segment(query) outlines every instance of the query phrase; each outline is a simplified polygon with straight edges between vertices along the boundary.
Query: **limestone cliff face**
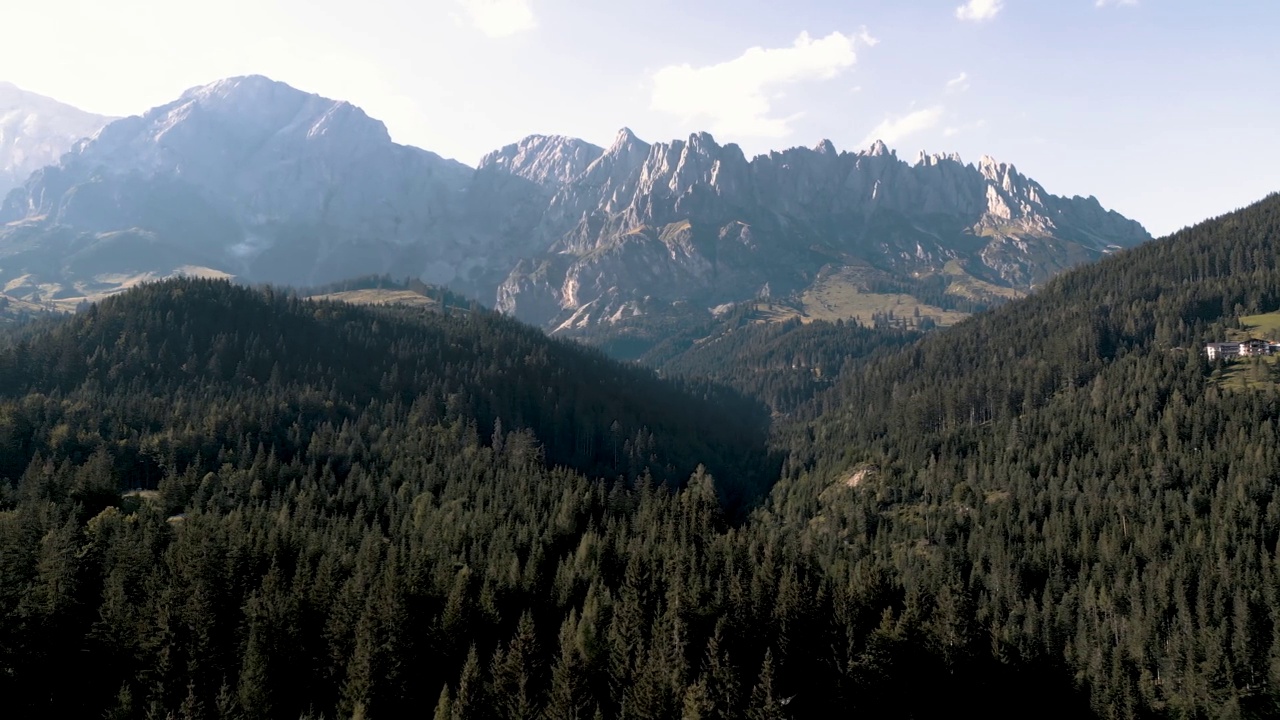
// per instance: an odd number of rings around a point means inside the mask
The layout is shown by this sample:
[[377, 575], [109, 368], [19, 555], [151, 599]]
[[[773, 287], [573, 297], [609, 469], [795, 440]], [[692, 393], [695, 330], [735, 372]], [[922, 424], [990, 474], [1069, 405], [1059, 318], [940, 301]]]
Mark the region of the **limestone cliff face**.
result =
[[481, 171], [493, 168], [530, 181], [540, 186], [553, 187], [573, 181], [605, 152], [602, 148], [578, 139], [561, 136], [532, 135], [517, 143], [506, 146], [485, 156], [481, 161], [477, 169]]
[[1070, 266], [1150, 238], [1139, 224], [1102, 209], [1094, 198], [1057, 198], [1009, 165], [984, 156], [977, 165], [965, 165], [958, 156], [921, 154], [913, 164], [902, 161], [880, 141], [861, 153], [839, 152], [825, 139], [813, 148], [795, 148], [747, 159], [735, 144], [720, 145], [706, 132], [668, 143], [646, 144], [624, 129], [612, 146], [582, 170], [561, 173], [538, 230], [549, 247], [538, 263], [515, 268], [499, 291], [498, 308], [551, 327], [582, 321], [584, 307], [605, 318], [626, 304], [654, 297], [711, 304], [751, 298], [767, 285], [774, 291], [801, 288], [825, 266], [861, 263], [893, 273], [910, 274], [937, 271], [955, 259], [972, 273], [1002, 285], [1027, 288]]
[[0, 204], [0, 281], [68, 293], [110, 290], [111, 283], [199, 268], [261, 282], [316, 284], [373, 272], [415, 277], [453, 287], [547, 329], [579, 327], [683, 303], [703, 309], [768, 293], [777, 296], [804, 289], [823, 273], [849, 265], [904, 277], [939, 271], [953, 261], [985, 281], [1018, 288], [1033, 286], [1062, 269], [1148, 238], [1141, 226], [1101, 207], [1095, 199], [1055, 197], [1008, 165], [984, 157], [974, 166], [953, 155], [922, 155], [907, 164], [881, 142], [861, 152], [839, 152], [829, 141], [748, 158], [736, 144], [721, 145], [707, 133], [650, 145], [623, 128], [608, 148], [562, 136], [532, 136], [486, 155], [476, 169], [391, 140], [384, 125], [354, 106], [256, 76], [229, 79], [192, 89], [173, 102], [113, 123], [74, 145], [57, 163], [35, 171]]

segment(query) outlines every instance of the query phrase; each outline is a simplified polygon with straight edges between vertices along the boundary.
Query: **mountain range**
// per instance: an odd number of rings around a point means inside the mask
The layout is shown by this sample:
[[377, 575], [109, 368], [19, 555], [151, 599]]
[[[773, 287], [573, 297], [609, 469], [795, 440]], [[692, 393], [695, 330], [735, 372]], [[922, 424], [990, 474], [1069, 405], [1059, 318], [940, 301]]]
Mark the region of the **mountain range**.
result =
[[[701, 344], [694, 366], [712, 367], [755, 398], [676, 372], [662, 377], [433, 290], [430, 308], [371, 308], [213, 280], [178, 279], [136, 287], [75, 314], [4, 333], [0, 370], [0, 692], [18, 717], [409, 717], [434, 706], [433, 718], [934, 718], [974, 705], [988, 718], [1275, 718], [1280, 559], [1280, 378], [1274, 356], [1208, 361], [1203, 343], [1273, 332], [1280, 326], [1280, 195], [1054, 278], [1038, 291], [938, 333], [905, 334], [827, 322], [749, 323]], [[773, 369], [830, 367], [835, 381], [808, 392]], [[768, 423], [756, 399], [792, 408]]]
[[[5, 198], [0, 254], [7, 289], [69, 301], [173, 273], [306, 283], [373, 270], [439, 278], [564, 335], [704, 317], [665, 337], [633, 364], [529, 326], [445, 289], [367, 276], [300, 291], [188, 276], [133, 287], [75, 313], [0, 331], [0, 694], [17, 717], [340, 717], [533, 718], [934, 718], [970, 705], [985, 718], [1276, 718], [1280, 711], [1280, 356], [1209, 357], [1206, 345], [1280, 333], [1280, 194], [1133, 249], [1146, 233], [1087, 198], [1056, 198], [1006, 164], [926, 155], [906, 164], [880, 142], [865, 152], [839, 154], [829, 143], [752, 158], [703, 134], [650, 146], [625, 129], [608, 149], [570, 138], [537, 136], [490, 154], [474, 169], [394, 142], [357, 108], [253, 77], [193, 89], [173, 104], [104, 127]], [[942, 309], [1037, 289], [940, 332], [804, 320], [855, 298], [913, 293]], [[398, 292], [417, 305], [357, 306]]]
[[315, 285], [363, 274], [408, 275], [454, 288], [530, 323], [561, 332], [613, 325], [638, 317], [687, 314], [703, 317], [717, 307], [759, 299], [784, 305], [802, 317], [818, 317], [842, 294], [874, 294], [883, 283], [934, 281], [945, 295], [988, 301], [1027, 290], [1062, 270], [1150, 238], [1139, 224], [1103, 207], [1094, 197], [1056, 197], [1012, 166], [987, 157], [967, 165], [958, 156], [922, 154], [909, 164], [880, 142], [861, 152], [840, 152], [829, 142], [747, 158], [740, 148], [699, 132], [684, 140], [650, 144], [623, 128], [609, 148], [562, 136], [531, 136], [485, 156], [475, 169], [420, 149], [393, 143], [384, 125], [349, 103], [321, 98], [258, 75], [193, 88], [174, 102], [109, 124], [7, 195], [0, 211], [0, 282], [12, 297], [69, 305], [116, 291], [141, 279], [187, 274], [234, 276], [247, 281]]

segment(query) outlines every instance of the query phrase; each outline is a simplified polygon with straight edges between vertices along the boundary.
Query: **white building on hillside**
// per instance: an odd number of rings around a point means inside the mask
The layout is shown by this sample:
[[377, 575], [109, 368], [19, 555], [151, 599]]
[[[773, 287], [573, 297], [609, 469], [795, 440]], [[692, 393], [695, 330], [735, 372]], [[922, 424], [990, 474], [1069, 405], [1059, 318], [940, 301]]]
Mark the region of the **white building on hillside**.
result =
[[1210, 343], [1205, 346], [1205, 351], [1209, 360], [1226, 359], [1241, 355], [1241, 344], [1237, 342], [1220, 342], [1218, 343]]
[[1236, 342], [1226, 342], [1210, 343], [1205, 346], [1205, 352], [1209, 360], [1228, 359], [1239, 356], [1270, 355], [1280, 351], [1280, 343], [1257, 339], [1251, 339], [1246, 341]]

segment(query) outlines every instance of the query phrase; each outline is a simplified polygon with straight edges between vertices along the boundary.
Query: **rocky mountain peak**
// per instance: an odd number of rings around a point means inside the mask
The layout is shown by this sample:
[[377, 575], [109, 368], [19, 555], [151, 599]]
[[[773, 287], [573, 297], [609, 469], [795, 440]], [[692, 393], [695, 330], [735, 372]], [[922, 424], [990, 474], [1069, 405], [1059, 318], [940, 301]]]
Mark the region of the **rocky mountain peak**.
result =
[[200, 184], [227, 190], [238, 183], [237, 176], [308, 159], [347, 165], [393, 144], [385, 125], [351, 104], [300, 91], [285, 84], [258, 75], [226, 79], [187, 90], [177, 100], [107, 126], [94, 141], [77, 148], [72, 164], [109, 167], [118, 172], [139, 172], [146, 176], [169, 175], [187, 177]]
[[47, 97], [26, 91], [8, 82], [0, 82], [0, 202], [10, 190], [19, 185], [33, 172], [42, 167], [53, 164], [79, 140], [95, 134], [112, 119], [107, 117], [85, 112]]
[[558, 135], [531, 135], [518, 142], [506, 146], [485, 156], [479, 163], [478, 169], [498, 168], [541, 185], [562, 185], [576, 178], [605, 153], [604, 149], [582, 140]]
[[1013, 176], [1018, 176], [1016, 168], [1011, 164], [1000, 161], [988, 155], [983, 155], [979, 160], [977, 167], [978, 171], [985, 179], [995, 182], [1002, 182], [1006, 177]]
[[326, 98], [299, 90], [287, 84], [258, 75], [250, 75], [225, 79], [187, 90], [177, 101], [153, 110], [144, 116], [149, 118], [164, 115], [181, 120], [197, 111], [205, 113], [242, 127], [288, 133], [305, 128], [309, 137], [320, 134], [325, 122], [332, 123], [334, 118], [349, 118], [360, 125], [363, 132], [375, 136], [378, 141], [390, 141], [383, 122], [368, 117], [361, 109], [345, 101]]
[[687, 144], [687, 148], [700, 154], [713, 155], [717, 153], [721, 147], [709, 132], [702, 131], [690, 135]]
[[[1044, 212], [1047, 193], [1036, 183], [1018, 172], [1015, 166], [984, 155], [979, 161], [978, 172], [988, 184], [987, 193], [988, 213], [994, 216], [1009, 219], [1021, 216], [1025, 217], [1047, 215]], [[1045, 217], [1036, 221], [1038, 227], [1051, 227], [1054, 223], [1054, 217]]]
[[693, 182], [708, 181], [712, 166], [721, 154], [722, 148], [709, 133], [701, 132], [690, 135], [687, 141], [679, 149], [679, 159], [672, 181], [672, 190], [686, 186]]
[[928, 153], [924, 150], [919, 150], [915, 166], [934, 167], [939, 166], [945, 163], [951, 163], [962, 166], [964, 164], [959, 154], [954, 152], [950, 153]]
[[[354, 274], [398, 271], [407, 264], [418, 266], [417, 274], [437, 282], [452, 282], [472, 249], [450, 247], [463, 232], [457, 218], [465, 212], [461, 201], [473, 170], [420, 149], [394, 144], [384, 125], [350, 103], [325, 98], [258, 75], [223, 80], [187, 90], [175, 101], [113, 123], [63, 157], [59, 164], [32, 175], [0, 208], [0, 221], [20, 220], [101, 240], [103, 257], [130, 258], [126, 269], [136, 272], [200, 265], [246, 278], [303, 284], [325, 282]], [[421, 260], [425, 239], [434, 243], [430, 261]]]
[[179, 100], [225, 100], [234, 99], [241, 102], [254, 97], [258, 99], [269, 99], [271, 95], [282, 92], [300, 92], [285, 84], [260, 75], [246, 75], [220, 79], [207, 84], [190, 88], [181, 95]]
[[623, 127], [617, 134], [613, 143], [598, 160], [595, 164], [611, 170], [618, 168], [625, 168], [627, 173], [639, 167], [651, 153], [651, 145], [637, 137], [629, 128]]
[[623, 127], [617, 133], [614, 141], [606, 153], [611, 155], [628, 154], [638, 150], [647, 155], [649, 144], [638, 138], [630, 128]]
[[881, 140], [876, 139], [865, 154], [874, 157], [891, 155], [896, 156], [896, 151], [892, 150]]
[[[878, 140], [863, 152], [840, 153], [829, 140], [746, 159], [740, 147], [701, 131], [673, 141], [648, 144], [624, 126], [607, 149], [561, 135], [531, 135], [486, 155], [476, 170], [391, 141], [384, 125], [350, 104], [303, 92], [261, 76], [246, 76], [193, 88], [173, 102], [113, 123], [65, 155], [59, 165], [36, 172], [0, 209], [0, 284], [22, 278], [33, 286], [198, 266], [256, 281], [314, 284], [369, 273], [411, 274], [474, 295], [546, 328], [575, 327], [674, 303], [706, 308], [757, 297], [765, 286], [777, 297], [800, 292], [845, 267], [869, 268], [890, 278], [918, 278], [958, 267], [984, 282], [1023, 290], [1067, 266], [1146, 239], [1143, 228], [1088, 200], [1053, 197], [1010, 165], [987, 158], [965, 166], [957, 155], [921, 153], [913, 165]], [[56, 239], [77, 243], [74, 262], [58, 259]]]

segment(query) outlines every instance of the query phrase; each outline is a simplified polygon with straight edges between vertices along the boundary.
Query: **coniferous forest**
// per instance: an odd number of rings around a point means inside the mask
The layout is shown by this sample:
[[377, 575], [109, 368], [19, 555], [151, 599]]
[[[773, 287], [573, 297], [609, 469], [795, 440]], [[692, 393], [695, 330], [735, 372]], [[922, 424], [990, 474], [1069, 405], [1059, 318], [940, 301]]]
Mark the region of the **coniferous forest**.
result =
[[6, 715], [123, 718], [702, 718], [939, 717], [966, 710], [992, 717], [1261, 718], [1280, 715], [1280, 387], [1269, 364], [1250, 368], [1256, 382], [1231, 386], [1200, 348], [1239, 327], [1241, 316], [1280, 310], [1280, 196], [1058, 277], [1030, 296], [927, 334], [821, 324], [762, 327], [742, 319], [704, 343], [675, 337], [646, 357], [660, 375], [458, 302], [432, 310], [362, 308], [207, 280], [168, 281], [137, 288], [61, 321], [40, 321], [13, 331], [0, 354], [0, 685]]

